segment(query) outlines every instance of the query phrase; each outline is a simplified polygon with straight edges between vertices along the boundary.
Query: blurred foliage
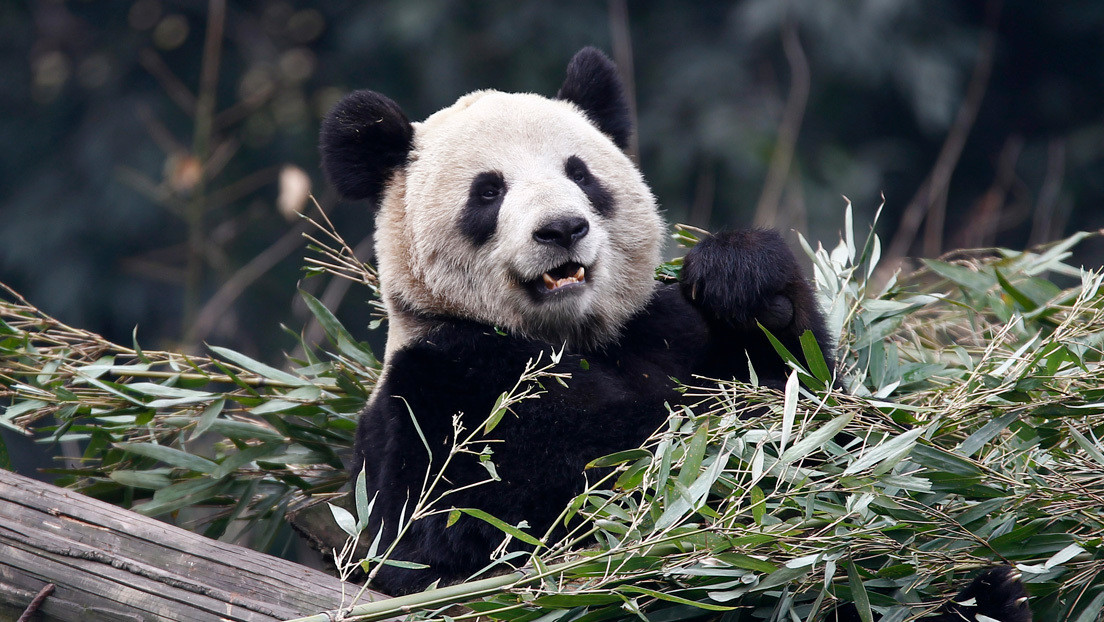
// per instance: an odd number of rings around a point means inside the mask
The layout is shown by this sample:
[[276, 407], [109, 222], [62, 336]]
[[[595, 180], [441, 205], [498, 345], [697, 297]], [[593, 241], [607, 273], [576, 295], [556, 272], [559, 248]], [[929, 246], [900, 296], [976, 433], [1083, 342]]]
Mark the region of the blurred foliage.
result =
[[[353, 244], [371, 234], [370, 212], [362, 205], [339, 205], [322, 187], [315, 146], [318, 120], [340, 95], [353, 88], [370, 87], [393, 96], [415, 118], [422, 118], [470, 90], [489, 87], [554, 94], [568, 57], [582, 45], [595, 44], [611, 52], [629, 73], [639, 116], [641, 165], [672, 220], [707, 228], [750, 223], [754, 219], [825, 239], [835, 234], [835, 206], [841, 193], [855, 199], [859, 221], [868, 221], [882, 191], [887, 199], [883, 223], [892, 231], [931, 171], [954, 127], [989, 30], [995, 37], [983, 97], [945, 190], [934, 199], [941, 215], [894, 252], [934, 256], [949, 248], [998, 244], [1017, 248], [1104, 225], [1102, 101], [1104, 5], [1086, 0], [1052, 6], [1026, 0], [980, 3], [863, 0], [841, 3], [707, 0], [688, 4], [647, 0], [445, 3], [426, 0], [303, 2], [280, 0], [240, 3], [151, 0], [34, 0], [0, 4], [0, 214], [0, 279], [67, 322], [121, 341], [138, 325], [147, 342], [166, 347], [212, 340], [264, 358], [293, 346], [270, 337], [269, 326], [302, 324], [311, 314], [288, 290], [301, 263], [288, 237], [295, 229], [276, 213], [282, 171], [308, 182]], [[345, 288], [322, 279], [304, 284], [360, 334], [370, 319], [362, 299], [343, 301]], [[774, 179], [779, 199], [760, 211], [765, 179]], [[1089, 245], [1082, 260], [1100, 264], [1100, 245]], [[792, 159], [773, 156], [792, 137]], [[784, 45], [787, 28], [796, 34], [797, 47]], [[315, 325], [306, 341], [315, 343], [322, 335]], [[370, 243], [357, 250], [369, 258]]]
[[[651, 619], [812, 620], [840, 599], [903, 621], [959, 588], [975, 570], [996, 563], [1016, 564], [1028, 587], [1037, 619], [1099, 621], [1104, 600], [1104, 517], [1101, 513], [1104, 417], [1104, 273], [1068, 266], [1073, 248], [1098, 234], [1079, 234], [1029, 252], [1007, 250], [960, 252], [881, 283], [872, 278], [884, 253], [877, 235], [857, 236], [849, 207], [840, 244], [830, 250], [805, 243], [833, 329], [842, 335], [838, 384], [810, 338], [802, 341], [809, 367], [781, 349], [794, 371], [784, 391], [731, 382], [687, 390], [697, 405], [679, 410], [643, 447], [594, 461], [601, 479], [564, 509], [564, 519], [580, 517], [560, 542], [470, 509], [452, 509], [439, 489], [425, 492], [434, 503], [417, 503], [412, 516], [464, 511], [538, 547], [534, 554], [502, 551], [500, 561], [517, 572], [386, 601], [357, 605], [347, 619], [387, 619], [413, 613], [430, 619], [563, 620]], [[254, 535], [253, 546], [267, 546], [288, 512], [312, 501], [333, 499], [346, 478], [338, 458], [350, 445], [355, 416], [378, 377], [379, 362], [315, 297], [303, 296], [329, 343], [279, 370], [228, 348], [210, 347], [211, 356], [191, 356], [117, 345], [94, 334], [64, 325], [7, 290], [0, 304], [0, 397], [11, 401], [0, 423], [49, 441], [86, 440], [83, 459], [59, 472], [85, 491], [157, 517], [201, 516], [198, 526], [211, 536]], [[373, 286], [374, 274], [326, 224], [312, 266]], [[373, 504], [360, 486], [352, 512], [333, 509], [340, 528], [358, 535]], [[533, 384], [521, 381], [500, 403], [532, 397]], [[487, 427], [466, 420], [473, 448]], [[684, 227], [677, 236], [692, 244], [695, 232]], [[390, 560], [373, 546], [373, 564]], [[341, 565], [358, 566], [349, 549]], [[677, 275], [677, 262], [659, 273]]]

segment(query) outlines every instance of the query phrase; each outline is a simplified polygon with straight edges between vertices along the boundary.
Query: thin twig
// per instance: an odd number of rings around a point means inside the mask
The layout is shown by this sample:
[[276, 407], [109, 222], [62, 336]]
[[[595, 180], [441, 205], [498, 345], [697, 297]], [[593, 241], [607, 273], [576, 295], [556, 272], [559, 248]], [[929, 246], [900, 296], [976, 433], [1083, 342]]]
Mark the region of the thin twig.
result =
[[139, 62], [159, 83], [171, 100], [182, 110], [190, 116], [194, 115], [196, 110], [196, 97], [187, 86], [176, 76], [168, 65], [154, 49], [146, 48], [139, 53]]
[[931, 172], [903, 212], [898, 228], [883, 258], [884, 269], [893, 270], [907, 254], [914, 241], [920, 226], [931, 209], [947, 191], [950, 181], [970, 132], [973, 126], [989, 83], [996, 45], [996, 28], [1003, 0], [988, 0], [986, 11], [986, 24], [980, 36], [977, 56], [966, 94]]
[[38, 593], [29, 604], [17, 621], [18, 622], [29, 622], [45, 601], [55, 590], [56, 585], [52, 583], [47, 583]]
[[776, 224], [781, 199], [790, 171], [810, 89], [811, 73], [800, 39], [797, 28], [792, 20], [786, 20], [781, 31], [783, 49], [790, 68], [790, 87], [778, 133], [778, 138], [774, 148], [761, 195], [755, 211], [754, 223], [758, 226], [770, 226]]
[[266, 249], [254, 257], [226, 280], [215, 294], [210, 297], [196, 315], [196, 319], [185, 335], [185, 343], [198, 343], [204, 341], [217, 324], [226, 314], [235, 300], [253, 283], [270, 270], [278, 263], [301, 247], [303, 233], [309, 228], [308, 223], [300, 222]]
[[1057, 236], [1064, 228], [1064, 219], [1058, 218], [1058, 207], [1065, 173], [1066, 151], [1066, 140], [1061, 138], [1053, 138], [1048, 145], [1048, 153], [1046, 173], [1040, 189], [1038, 199], [1035, 207], [1032, 228], [1029, 240], [1029, 245], [1036, 245], [1050, 240]]
[[[614, 59], [622, 76], [625, 93], [629, 108], [630, 121], [633, 128], [638, 128], [632, 44], [626, 0], [609, 0], [609, 20]], [[634, 161], [639, 161], [639, 142], [638, 131], [633, 131], [629, 138], [629, 144], [626, 151]]]

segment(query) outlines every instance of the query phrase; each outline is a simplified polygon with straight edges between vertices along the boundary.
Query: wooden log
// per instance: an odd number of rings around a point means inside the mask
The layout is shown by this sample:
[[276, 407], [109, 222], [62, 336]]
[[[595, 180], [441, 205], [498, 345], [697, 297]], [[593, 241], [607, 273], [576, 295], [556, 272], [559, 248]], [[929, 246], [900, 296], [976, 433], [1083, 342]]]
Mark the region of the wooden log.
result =
[[[264, 622], [300, 617], [345, 607], [359, 589], [325, 573], [233, 544], [216, 541], [76, 493], [0, 469], [0, 619], [23, 610], [45, 584], [54, 583], [57, 589], [45, 600], [35, 620], [126, 622], [164, 621], [201, 622], [218, 620]], [[370, 592], [361, 601], [386, 598]]]

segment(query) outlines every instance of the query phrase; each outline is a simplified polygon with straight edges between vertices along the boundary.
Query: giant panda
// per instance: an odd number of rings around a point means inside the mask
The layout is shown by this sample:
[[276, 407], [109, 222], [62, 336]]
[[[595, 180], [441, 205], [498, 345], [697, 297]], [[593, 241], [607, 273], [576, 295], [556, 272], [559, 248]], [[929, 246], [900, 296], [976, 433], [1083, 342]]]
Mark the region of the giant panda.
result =
[[[586, 47], [570, 61], [564, 83], [555, 98], [487, 90], [471, 93], [421, 122], [412, 123], [393, 100], [372, 91], [355, 91], [337, 104], [322, 123], [320, 142], [323, 168], [334, 187], [348, 200], [368, 199], [377, 206], [375, 241], [381, 293], [389, 318], [383, 374], [358, 424], [351, 472], [364, 471], [374, 506], [367, 533], [382, 529], [382, 543], [393, 541], [402, 516], [418, 496], [428, 467], [440, 465], [452, 443], [454, 415], [469, 428], [483, 421], [500, 395], [515, 385], [529, 361], [559, 353], [553, 372], [571, 374], [565, 385], [545, 381], [542, 396], [517, 403], [491, 433], [498, 482], [465, 488], [488, 477], [478, 455], [455, 455], [444, 476], [453, 489], [444, 506], [477, 508], [511, 524], [526, 522], [541, 535], [585, 484], [584, 466], [596, 457], [638, 446], [665, 421], [669, 405], [683, 400], [676, 383], [698, 376], [747, 378], [749, 359], [761, 384], [783, 385], [788, 369], [758, 326], [766, 326], [792, 352], [801, 352], [798, 337], [811, 330], [825, 353], [834, 351], [813, 293], [781, 235], [771, 230], [732, 231], [707, 237], [686, 254], [679, 283], [659, 285], [654, 278], [666, 229], [652, 193], [625, 150], [633, 130], [621, 80], [614, 64], [600, 51]], [[485, 522], [465, 516], [447, 528], [445, 513], [414, 522], [391, 556], [424, 568], [383, 567], [375, 579], [376, 588], [394, 595], [461, 581], [486, 566], [503, 533]], [[1018, 599], [1023, 590], [1012, 576], [1009, 592]], [[995, 620], [1018, 622], [1031, 618], [996, 615]]]

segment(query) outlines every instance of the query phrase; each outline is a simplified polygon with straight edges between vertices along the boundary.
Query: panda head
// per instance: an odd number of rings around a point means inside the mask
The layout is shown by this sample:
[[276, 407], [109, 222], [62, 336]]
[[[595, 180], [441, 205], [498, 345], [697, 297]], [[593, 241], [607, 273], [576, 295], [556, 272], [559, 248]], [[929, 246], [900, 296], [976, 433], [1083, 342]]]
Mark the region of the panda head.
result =
[[615, 339], [624, 323], [647, 303], [654, 285], [653, 276], [662, 245], [664, 225], [651, 192], [624, 150], [632, 130], [622, 84], [614, 64], [598, 50], [586, 48], [573, 57], [557, 98], [489, 91], [473, 92], [419, 123], [411, 123], [394, 101], [371, 91], [355, 91], [335, 106], [321, 126], [322, 166], [338, 191], [347, 199], [370, 199], [378, 206], [375, 239], [381, 286], [390, 317], [388, 352], [432, 330], [435, 317], [447, 316], [484, 322], [516, 335], [580, 347], [598, 347]]

